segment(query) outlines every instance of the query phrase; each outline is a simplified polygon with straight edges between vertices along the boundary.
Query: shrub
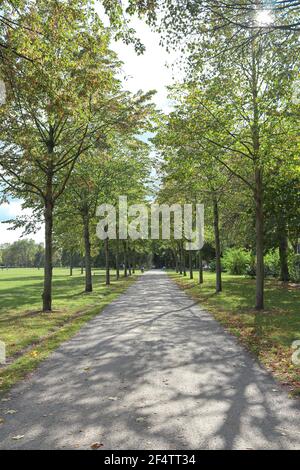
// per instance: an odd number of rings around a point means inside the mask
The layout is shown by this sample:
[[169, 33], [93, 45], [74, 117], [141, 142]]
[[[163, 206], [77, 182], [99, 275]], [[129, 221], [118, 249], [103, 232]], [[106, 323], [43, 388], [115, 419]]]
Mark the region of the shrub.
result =
[[215, 260], [211, 260], [209, 264], [209, 271], [214, 272], [216, 271], [216, 262]]
[[289, 266], [290, 278], [292, 282], [299, 283], [300, 281], [300, 254], [291, 253], [289, 256]]
[[279, 252], [278, 250], [274, 250], [269, 252], [264, 256], [265, 274], [265, 276], [279, 277], [280, 273], [280, 263]]
[[230, 274], [239, 275], [246, 274], [250, 268], [251, 262], [251, 253], [245, 249], [239, 248], [233, 248], [226, 250], [223, 259], [223, 264], [225, 268]]
[[256, 276], [256, 259], [254, 254], [251, 254], [250, 259], [250, 263], [246, 270], [246, 275], [251, 277], [253, 280]]
[[[208, 266], [210, 272], [216, 272], [216, 260], [214, 259], [215, 260], [211, 260]], [[225, 272], [225, 269], [223, 263], [223, 259], [221, 259], [221, 271], [224, 272]]]

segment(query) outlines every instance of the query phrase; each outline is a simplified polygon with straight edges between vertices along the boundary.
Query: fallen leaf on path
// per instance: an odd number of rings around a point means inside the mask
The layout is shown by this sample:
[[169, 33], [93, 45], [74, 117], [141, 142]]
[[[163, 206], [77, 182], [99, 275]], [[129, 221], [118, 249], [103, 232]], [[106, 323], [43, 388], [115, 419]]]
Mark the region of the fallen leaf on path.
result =
[[17, 413], [17, 410], [11, 409], [9, 411], [8, 409], [5, 413], [5, 414], [10, 415]]
[[7, 402], [11, 400], [10, 398], [2, 398], [1, 401], [3, 402]]
[[25, 437], [23, 436], [25, 435], [16, 435], [18, 436], [13, 436], [12, 439], [15, 440], [19, 440]]
[[0, 416], [0, 426], [2, 423], [3, 425], [5, 421], [3, 417], [2, 419]]
[[118, 400], [118, 397], [108, 397], [109, 400], [114, 401]]
[[92, 450], [93, 449], [98, 449], [104, 446], [102, 445], [104, 444], [97, 442], [94, 443], [90, 446]]

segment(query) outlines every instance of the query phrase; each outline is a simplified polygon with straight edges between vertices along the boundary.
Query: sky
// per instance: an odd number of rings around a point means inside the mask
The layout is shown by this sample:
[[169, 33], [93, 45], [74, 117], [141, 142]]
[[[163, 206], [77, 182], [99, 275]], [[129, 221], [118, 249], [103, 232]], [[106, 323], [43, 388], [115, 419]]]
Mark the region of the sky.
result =
[[[111, 44], [123, 64], [124, 82], [124, 88], [132, 92], [136, 92], [139, 90], [147, 91], [155, 89], [157, 92], [153, 99], [157, 106], [166, 112], [171, 108], [167, 98], [167, 86], [179, 78], [179, 76], [174, 76], [174, 72], [170, 67], [176, 60], [176, 53], [168, 54], [163, 47], [159, 45], [160, 38], [158, 34], [154, 32], [142, 21], [135, 18], [132, 22], [132, 26], [136, 31], [138, 36], [142, 41], [146, 48], [146, 52], [142, 55], [138, 56], [131, 45], [126, 45], [120, 42]], [[30, 215], [30, 211], [22, 211], [21, 200], [14, 200], [7, 204], [0, 205], [0, 244], [7, 243], [11, 243], [19, 239], [22, 234], [22, 229], [14, 230], [8, 230], [8, 225], [1, 222], [8, 219], [12, 219], [20, 215]], [[43, 226], [37, 233], [24, 237], [34, 239], [37, 243], [44, 242]], [[102, 18], [101, 6], [99, 7], [99, 13]]]

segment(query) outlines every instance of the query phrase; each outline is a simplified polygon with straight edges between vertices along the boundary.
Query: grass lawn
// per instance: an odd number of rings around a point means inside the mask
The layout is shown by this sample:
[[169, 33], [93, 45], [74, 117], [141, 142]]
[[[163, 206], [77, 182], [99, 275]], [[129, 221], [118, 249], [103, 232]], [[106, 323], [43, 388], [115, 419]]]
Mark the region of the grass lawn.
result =
[[261, 362], [283, 383], [290, 386], [290, 389], [294, 395], [300, 394], [300, 367], [292, 364], [292, 355], [294, 351], [291, 346], [294, 340], [300, 340], [300, 289], [291, 285], [286, 286], [276, 280], [266, 280], [265, 299], [265, 311], [257, 313], [253, 308], [255, 297], [255, 281], [241, 276], [234, 276], [223, 273], [223, 293], [215, 294], [215, 274], [204, 272], [204, 285], [198, 285], [198, 273], [195, 273], [195, 280], [191, 280], [173, 272], [169, 272], [169, 276], [177, 282], [190, 295], [196, 299], [222, 323], [230, 332], [239, 337], [243, 344], [258, 356]]
[[84, 323], [101, 311], [103, 307], [109, 303], [128, 287], [133, 281], [135, 276], [115, 282], [113, 271], [111, 278], [112, 286], [105, 286], [105, 271], [95, 270], [93, 278], [95, 290], [91, 293], [84, 293], [84, 275], [80, 275], [80, 269], [74, 269], [72, 278], [68, 269], [58, 268], [53, 269], [53, 313], [41, 313], [41, 297], [43, 282], [43, 270], [33, 269], [11, 269], [7, 270], [0, 270], [0, 340], [5, 342], [6, 346], [7, 362], [6, 366], [0, 366], [0, 392], [5, 391], [18, 380], [22, 378], [63, 341], [74, 335]]

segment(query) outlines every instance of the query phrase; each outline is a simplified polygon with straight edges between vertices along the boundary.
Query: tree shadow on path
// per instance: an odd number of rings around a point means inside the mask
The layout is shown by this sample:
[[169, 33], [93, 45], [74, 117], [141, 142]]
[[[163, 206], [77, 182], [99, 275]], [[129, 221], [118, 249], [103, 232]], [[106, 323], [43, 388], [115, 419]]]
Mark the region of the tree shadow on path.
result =
[[[289, 399], [275, 382], [237, 342], [206, 312], [199, 307], [198, 302], [193, 302], [169, 280], [165, 274], [152, 272], [143, 276], [100, 315], [87, 324], [73, 339], [60, 347], [38, 370], [31, 379], [13, 390], [11, 401], [0, 406], [7, 422], [0, 429], [1, 448], [89, 448], [93, 442], [101, 442], [104, 449], [203, 449], [272, 448], [277, 449], [300, 448], [300, 412], [298, 403]], [[25, 436], [19, 442], [11, 439], [17, 433]], [[7, 408], [18, 411], [12, 415], [4, 415]]]

